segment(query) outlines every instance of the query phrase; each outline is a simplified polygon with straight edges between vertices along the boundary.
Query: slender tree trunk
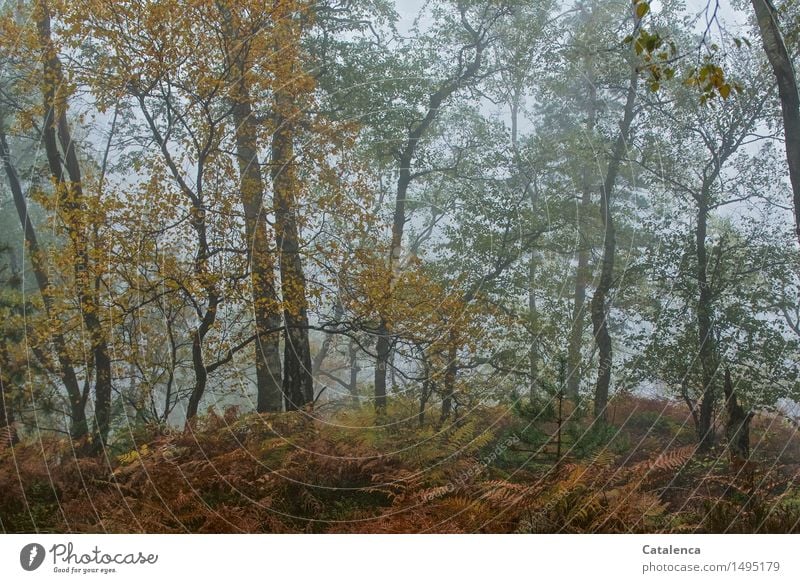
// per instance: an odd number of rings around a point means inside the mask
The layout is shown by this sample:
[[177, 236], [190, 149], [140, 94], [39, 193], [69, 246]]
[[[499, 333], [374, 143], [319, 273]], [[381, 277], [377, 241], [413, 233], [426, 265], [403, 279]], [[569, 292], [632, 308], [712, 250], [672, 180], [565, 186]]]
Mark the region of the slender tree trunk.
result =
[[256, 335], [255, 347], [257, 390], [257, 412], [280, 411], [282, 407], [281, 366], [279, 340], [278, 334], [265, 332], [280, 328], [280, 312], [275, 279], [275, 266], [269, 247], [265, 208], [265, 186], [258, 158], [257, 124], [252, 111], [250, 88], [247, 76], [249, 71], [246, 42], [238, 32], [226, 3], [219, 3], [229, 40], [238, 48], [238, 52], [229, 55], [234, 82], [233, 105], [232, 113], [235, 126], [235, 138], [240, 177], [240, 197], [245, 217], [246, 248], [250, 265], [252, 301]]
[[751, 0], [755, 13], [761, 35], [763, 45], [777, 81], [784, 125], [785, 147], [793, 195], [796, 235], [800, 242], [800, 97], [795, 70], [778, 23], [778, 13], [771, 0]]
[[[586, 317], [586, 290], [591, 277], [591, 272], [589, 264], [590, 256], [590, 250], [588, 246], [588, 237], [585, 229], [579, 227], [580, 247], [577, 252], [577, 266], [573, 302], [572, 320], [568, 345], [568, 371], [566, 391], [566, 396], [576, 403], [579, 398], [579, 390], [581, 379], [584, 322]], [[591, 205], [591, 196], [588, 189], [584, 189], [580, 206], [581, 217], [585, 217], [588, 213]]]
[[308, 325], [306, 281], [301, 260], [297, 216], [297, 196], [298, 182], [295, 169], [294, 139], [297, 110], [295, 103], [297, 96], [291, 93], [296, 81], [295, 77], [300, 74], [296, 69], [296, 56], [286, 54], [297, 50], [300, 39], [299, 25], [293, 20], [291, 8], [285, 0], [275, 0], [273, 17], [276, 21], [275, 26], [281, 29], [275, 36], [293, 46], [280, 46], [277, 55], [286, 61], [279, 64], [276, 68], [274, 103], [274, 120], [275, 124], [271, 148], [272, 175], [276, 229], [276, 241], [278, 246], [285, 331], [283, 393], [286, 411], [295, 410], [314, 402], [313, 382]]
[[85, 412], [85, 400], [79, 384], [72, 360], [67, 351], [67, 343], [63, 334], [63, 325], [57, 314], [47, 267], [43, 253], [39, 245], [35, 228], [28, 213], [27, 205], [18, 175], [11, 161], [9, 148], [3, 128], [3, 120], [0, 118], [0, 153], [22, 229], [37, 286], [42, 296], [45, 311], [51, 324], [50, 338], [58, 360], [60, 378], [66, 390], [70, 409], [70, 436], [77, 440], [86, 437], [88, 433], [88, 425]]
[[598, 373], [595, 390], [594, 414], [596, 418], [605, 420], [613, 362], [612, 342], [608, 329], [609, 308], [606, 302], [612, 286], [616, 245], [616, 233], [611, 207], [614, 188], [621, 161], [625, 153], [631, 126], [635, 115], [635, 104], [638, 85], [638, 71], [633, 67], [630, 79], [623, 119], [620, 124], [620, 132], [617, 138], [608, 167], [600, 198], [600, 211], [604, 229], [603, 255], [600, 279], [591, 303], [591, 311], [594, 334], [599, 356]]
[[99, 316], [99, 305], [90, 286], [92, 278], [88, 248], [88, 235], [82, 226], [84, 207], [83, 187], [79, 162], [67, 119], [67, 106], [65, 97], [59, 94], [65, 85], [61, 63], [51, 39], [50, 16], [46, 0], [40, 0], [37, 9], [37, 22], [42, 51], [43, 74], [42, 85], [44, 100], [43, 140], [46, 154], [70, 240], [75, 253], [74, 275], [83, 321], [90, 339], [95, 369], [95, 394], [93, 442], [93, 450], [98, 452], [105, 446], [109, 430], [112, 387], [111, 359], [105, 334]]
[[172, 400], [173, 388], [175, 381], [175, 373], [177, 365], [177, 348], [173, 326], [173, 322], [171, 318], [167, 318], [167, 327], [170, 349], [169, 353], [170, 357], [170, 365], [168, 373], [168, 377], [166, 382], [163, 413], [157, 416], [161, 425], [167, 425], [169, 420], [169, 416], [172, 409]]
[[[589, 237], [586, 222], [591, 206], [592, 184], [591, 166], [587, 163], [583, 166], [581, 180], [581, 196], [578, 219], [579, 246], [577, 252], [577, 265], [573, 303], [572, 322], [568, 344], [567, 361], [567, 377], [566, 396], [574, 402], [578, 401], [581, 378], [583, 338], [585, 316], [586, 290], [591, 277]], [[587, 95], [587, 117], [586, 134], [592, 138], [595, 129], [597, 92], [592, 67], [590, 63], [587, 67], [588, 74]]]
[[195, 384], [191, 392], [187, 406], [186, 417], [187, 425], [197, 416], [200, 401], [205, 391], [207, 384], [207, 372], [204, 365], [202, 355], [202, 340], [198, 332], [195, 332], [192, 347], [192, 356], [193, 368], [195, 376]]
[[[215, 291], [211, 291], [208, 300], [208, 305], [199, 326], [192, 335], [192, 361], [195, 380], [187, 406], [186, 419], [187, 426], [198, 415], [199, 405], [207, 387], [208, 373], [204, 360], [203, 349], [205, 337], [216, 321], [219, 298]], [[201, 240], [205, 239], [205, 227], [203, 223]], [[197, 263], [205, 264], [207, 258], [203, 257]], [[200, 250], [199, 254], [204, 253]]]
[[699, 420], [699, 433], [698, 437], [701, 450], [706, 451], [713, 446], [715, 439], [713, 424], [713, 411], [716, 398], [715, 379], [716, 373], [715, 350], [715, 342], [712, 323], [712, 293], [708, 280], [708, 256], [706, 244], [707, 230], [709, 188], [705, 183], [698, 199], [697, 220], [695, 235], [696, 239], [697, 276], [699, 291], [697, 306], [697, 317], [699, 356], [702, 372], [703, 391], [700, 403]]
[[[407, 192], [411, 181], [411, 162], [419, 137], [409, 142], [400, 160], [400, 174], [398, 179], [392, 229], [392, 238], [389, 259], [389, 280], [386, 293], [390, 298], [395, 279], [395, 273], [400, 267], [400, 260], [402, 252], [402, 243], [406, 219], [405, 209]], [[376, 362], [374, 384], [375, 409], [380, 412], [385, 411], [387, 403], [387, 374], [391, 351], [391, 332], [386, 320], [381, 319], [376, 346]]]
[[[528, 259], [528, 310], [530, 323], [528, 356], [529, 376], [529, 402], [534, 403], [537, 395], [538, 369], [537, 330], [535, 329], [536, 315], [535, 277], [536, 269], [536, 253], [532, 250]], [[511, 144], [517, 169], [517, 177], [523, 176], [524, 171], [522, 166], [523, 162], [519, 155], [518, 142], [519, 113], [522, 97], [522, 91], [520, 87], [515, 87], [511, 103]], [[537, 198], [535, 190], [530, 193], [530, 202], [531, 212], [535, 214]], [[531, 190], [529, 183], [525, 183], [525, 190]]]
[[200, 403], [207, 386], [208, 372], [204, 361], [203, 350], [205, 338], [216, 322], [221, 296], [209, 275], [208, 264], [210, 253], [208, 238], [206, 214], [203, 197], [202, 169], [206, 160], [202, 156], [198, 163], [200, 167], [195, 194], [181, 178], [177, 167], [169, 153], [165, 140], [158, 130], [154, 120], [146, 108], [143, 95], [137, 95], [143, 115], [146, 119], [167, 163], [174, 177], [191, 203], [191, 218], [190, 223], [195, 233], [197, 246], [193, 266], [193, 273], [196, 281], [201, 285], [206, 303], [205, 308], [196, 307], [196, 314], [200, 321], [198, 327], [190, 333], [192, 344], [192, 359], [195, 382], [192, 388], [186, 411], [186, 426], [189, 426], [198, 413]]
[[[323, 341], [318, 351], [314, 355], [312, 359], [312, 375], [314, 379], [319, 379], [320, 372], [330, 351], [334, 341], [334, 334], [328, 334]], [[321, 383], [317, 382], [317, 386]]]
[[[198, 311], [200, 322], [197, 328], [192, 332], [192, 359], [195, 382], [187, 405], [186, 422], [188, 426], [198, 413], [199, 405], [207, 386], [208, 372], [204, 361], [203, 350], [205, 338], [216, 322], [219, 306], [221, 299], [216, 287], [210, 281], [208, 275], [208, 263], [210, 251], [207, 233], [207, 225], [201, 197], [194, 197], [192, 210], [195, 218], [191, 223], [197, 237], [197, 248], [193, 268], [195, 277], [203, 283], [203, 289], [205, 294], [206, 306], [202, 312]], [[197, 188], [202, 192], [200, 184]]]

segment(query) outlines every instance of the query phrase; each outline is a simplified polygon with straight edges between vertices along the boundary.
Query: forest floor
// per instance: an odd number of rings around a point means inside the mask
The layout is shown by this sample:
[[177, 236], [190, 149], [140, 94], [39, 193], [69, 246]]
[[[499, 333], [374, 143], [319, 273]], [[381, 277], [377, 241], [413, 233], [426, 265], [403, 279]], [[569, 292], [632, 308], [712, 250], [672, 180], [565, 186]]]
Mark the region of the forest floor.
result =
[[723, 446], [702, 455], [694, 450], [694, 429], [685, 407], [672, 403], [625, 396], [612, 401], [607, 425], [593, 424], [588, 416], [573, 414], [561, 426], [561, 458], [557, 456], [558, 425], [551, 411], [528, 408], [482, 407], [440, 428], [434, 423], [419, 425], [414, 403], [395, 400], [379, 428], [371, 408], [328, 407], [323, 419], [304, 414], [242, 415], [231, 409], [222, 415], [206, 414], [190, 431], [168, 431], [144, 428], [117, 430], [116, 443], [102, 458], [75, 457], [70, 441], [53, 437], [26, 440], [0, 453], [0, 526], [4, 532], [218, 533], [225, 532], [402, 533], [784, 532], [800, 532], [800, 436], [795, 426], [772, 415], [758, 415], [751, 430], [752, 457], [748, 463], [731, 463]]

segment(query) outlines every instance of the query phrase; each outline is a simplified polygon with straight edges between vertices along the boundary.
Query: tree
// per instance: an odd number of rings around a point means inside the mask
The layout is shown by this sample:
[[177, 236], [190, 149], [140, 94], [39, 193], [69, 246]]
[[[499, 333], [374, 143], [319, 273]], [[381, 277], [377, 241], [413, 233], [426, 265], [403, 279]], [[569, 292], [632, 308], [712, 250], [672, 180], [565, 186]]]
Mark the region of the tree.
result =
[[314, 402], [311, 356], [309, 341], [307, 305], [307, 286], [300, 253], [300, 237], [298, 223], [300, 188], [295, 160], [296, 127], [303, 113], [305, 97], [310, 91], [311, 78], [303, 73], [299, 53], [305, 7], [286, 0], [274, 0], [273, 23], [274, 85], [272, 101], [273, 129], [270, 160], [274, 198], [276, 240], [279, 256], [285, 332], [283, 392], [286, 410], [295, 410]]
[[[734, 260], [727, 257], [731, 243], [719, 228], [712, 239], [710, 225], [714, 212], [728, 205], [742, 202], [758, 196], [757, 188], [763, 177], [758, 174], [765, 171], [767, 158], [754, 162], [741, 152], [746, 146], [763, 140], [757, 129], [767, 113], [763, 97], [764, 85], [760, 77], [750, 75], [743, 61], [741, 67], [729, 66], [747, 86], [736, 100], [716, 104], [713, 108], [697, 103], [694, 92], [676, 87], [671, 105], [662, 104], [653, 111], [665, 116], [658, 126], [682, 143], [685, 156], [673, 158], [660, 154], [639, 162], [645, 169], [656, 176], [666, 188], [690, 203], [694, 219], [689, 226], [692, 241], [688, 257], [683, 255], [681, 270], [692, 269], [692, 283], [685, 286], [693, 298], [684, 307], [694, 320], [696, 340], [690, 344], [697, 351], [699, 374], [695, 377], [686, 370], [680, 383], [682, 398], [687, 402], [695, 419], [700, 447], [707, 451], [715, 442], [714, 414], [720, 394], [718, 390], [719, 372], [726, 362], [722, 355], [732, 349], [721, 344], [724, 333], [724, 308], [721, 304], [721, 290], [737, 281], [734, 277], [727, 283], [723, 278], [726, 263], [744, 265], [745, 259]], [[702, 388], [697, 399], [690, 396], [689, 385], [696, 379]], [[735, 319], [737, 326], [744, 326], [751, 318], [741, 311]], [[728, 166], [737, 168], [731, 177]], [[683, 354], [691, 355], [686, 346]], [[682, 366], [693, 369], [684, 361]], [[731, 233], [730, 238], [742, 236]]]
[[[584, 330], [586, 291], [591, 279], [590, 256], [590, 245], [586, 218], [590, 211], [594, 184], [592, 165], [585, 163], [581, 171], [580, 182], [581, 197], [578, 212], [578, 245], [572, 319], [572, 327], [570, 333], [567, 354], [567, 382], [566, 393], [567, 397], [577, 401], [581, 379], [582, 353], [582, 343]], [[595, 132], [598, 102], [595, 58], [590, 47], [591, 37], [585, 40], [581, 65], [585, 87], [580, 93], [584, 97], [580, 108], [586, 113], [585, 134], [590, 141]], [[592, 5], [592, 11], [588, 12], [584, 6], [581, 15], [588, 23], [595, 14], [596, 5]]]
[[24, 236], [38, 289], [42, 297], [44, 306], [50, 325], [50, 339], [59, 363], [59, 373], [68, 395], [70, 414], [70, 434], [74, 440], [80, 440], [86, 437], [89, 429], [85, 413], [86, 395], [81, 390], [71, 355], [68, 349], [61, 318], [54, 295], [54, 287], [50, 280], [49, 272], [44, 253], [39, 244], [39, 239], [30, 215], [17, 170], [12, 161], [10, 149], [3, 125], [3, 120], [0, 120], [0, 153]]
[[232, 111], [240, 179], [241, 203], [244, 211], [246, 242], [250, 264], [252, 303], [254, 313], [257, 389], [257, 410], [261, 412], [281, 410], [282, 377], [278, 335], [268, 331], [280, 328], [280, 315], [275, 278], [275, 269], [266, 222], [265, 186], [259, 159], [259, 140], [258, 121], [253, 111], [253, 84], [257, 85], [260, 77], [254, 69], [254, 63], [267, 48], [263, 47], [263, 36], [267, 35], [265, 15], [260, 10], [244, 11], [242, 4], [230, 5], [225, 1], [218, 2], [225, 39], [225, 54], [230, 72]]
[[[5, 169], [26, 242], [31, 253], [34, 275], [43, 298], [52, 333], [51, 338], [59, 363], [60, 374], [68, 395], [73, 438], [82, 438], [89, 430], [85, 412], [90, 375], [94, 377], [93, 430], [90, 451], [101, 452], [106, 444], [110, 429], [113, 371], [108, 337], [110, 313], [103, 304], [103, 285], [106, 280], [106, 266], [98, 260], [104, 249], [104, 217], [107, 209], [101, 186], [95, 191], [79, 157], [77, 140], [73, 139], [68, 104], [72, 87], [66, 80], [59, 54], [60, 46], [52, 39], [50, 7], [47, 2], [34, 2], [31, 7], [19, 5], [20, 14], [12, 12], [5, 15], [4, 26], [14, 32], [21, 41], [13, 47], [7, 47], [8, 58], [14, 63], [16, 89], [38, 91], [43, 104], [37, 109], [26, 99], [14, 99], [12, 91], [5, 95], [9, 99], [3, 106], [14, 106], [20, 127], [34, 130], [43, 145], [52, 186], [52, 198], [45, 190], [39, 200], [54, 217], [63, 248], [57, 260], [46, 260], [23, 193], [19, 173], [14, 165], [4, 126], [2, 134], [2, 153]], [[86, 381], [83, 390], [78, 385], [76, 368], [66, 334], [70, 311], [80, 319], [90, 357], [82, 363]], [[54, 271], [65, 278], [62, 283], [50, 274]], [[76, 312], [70, 305], [72, 293], [77, 304]], [[31, 69], [31, 63], [38, 63], [39, 71]], [[29, 19], [18, 18], [24, 12]]]
[[[627, 149], [631, 128], [636, 112], [636, 105], [639, 77], [639, 72], [635, 61], [631, 66], [631, 72], [626, 93], [625, 105], [622, 119], [619, 126], [619, 132], [609, 160], [600, 194], [600, 213], [604, 229], [603, 251], [599, 281], [591, 301], [591, 317], [598, 354], [598, 372], [594, 395], [594, 413], [596, 418], [605, 420], [613, 362], [613, 352], [611, 339], [608, 329], [608, 313], [607, 299], [613, 283], [616, 248], [616, 234], [612, 206], [613, 194], [619, 168]], [[634, 30], [639, 26], [639, 16], [634, 15]]]
[[[413, 163], [422, 140], [439, 114], [441, 108], [447, 99], [478, 76], [483, 65], [485, 50], [492, 41], [492, 30], [495, 24], [507, 11], [502, 2], [499, 8], [489, 5], [481, 6], [477, 11], [478, 24], [473, 25], [469, 21], [470, 15], [466, 4], [458, 4], [459, 31], [466, 37], [466, 41], [457, 53], [456, 67], [447, 77], [434, 85], [434, 90], [428, 95], [423, 117], [414, 120], [401, 146], [397, 160], [398, 175], [392, 216], [391, 241], [389, 248], [388, 273], [389, 280], [386, 284], [386, 293], [391, 294], [395, 284], [395, 273], [400, 264], [404, 231], [407, 220], [406, 207], [409, 186], [417, 175], [413, 171]], [[386, 318], [382, 317], [378, 327], [378, 335], [376, 347], [375, 386], [375, 407], [380, 411], [386, 408], [386, 375], [391, 346], [391, 332]]]
[[44, 118], [42, 124], [42, 138], [62, 217], [74, 256], [75, 285], [82, 315], [91, 346], [95, 371], [95, 393], [94, 410], [95, 426], [93, 431], [95, 448], [105, 447], [110, 427], [112, 388], [112, 364], [106, 331], [100, 318], [100, 308], [97, 295], [98, 281], [102, 276], [92, 261], [89, 254], [90, 225], [85, 225], [87, 201], [83, 194], [84, 185], [75, 142], [72, 137], [67, 115], [66, 96], [62, 95], [67, 86], [59, 56], [51, 37], [50, 10], [46, 0], [36, 3], [34, 15], [39, 36], [43, 64], [42, 85]]
[[792, 186], [796, 229], [798, 241], [800, 241], [800, 94], [793, 62], [785, 43], [780, 27], [778, 11], [771, 0], [752, 0], [752, 5], [765, 51], [777, 82], [782, 112], [784, 129], [784, 140], [790, 180]]

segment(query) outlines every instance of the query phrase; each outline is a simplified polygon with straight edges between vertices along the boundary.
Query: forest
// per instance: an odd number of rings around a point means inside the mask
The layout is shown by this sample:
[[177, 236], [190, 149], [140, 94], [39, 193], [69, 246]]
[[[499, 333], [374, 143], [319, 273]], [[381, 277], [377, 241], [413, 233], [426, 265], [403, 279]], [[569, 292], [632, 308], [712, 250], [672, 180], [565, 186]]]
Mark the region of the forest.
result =
[[2, 0], [0, 9], [0, 531], [13, 533], [798, 533], [800, 528], [800, 94], [794, 65], [800, 54], [800, 1], [781, 0]]

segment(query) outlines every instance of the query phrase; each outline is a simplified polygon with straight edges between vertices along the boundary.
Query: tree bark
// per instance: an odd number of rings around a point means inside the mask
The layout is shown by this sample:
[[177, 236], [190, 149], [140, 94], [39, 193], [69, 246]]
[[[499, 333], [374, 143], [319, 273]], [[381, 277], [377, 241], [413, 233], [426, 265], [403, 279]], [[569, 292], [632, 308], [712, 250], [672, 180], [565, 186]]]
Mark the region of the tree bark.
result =
[[[419, 141], [424, 132], [433, 120], [432, 115], [429, 123], [423, 127], [422, 123], [411, 135], [400, 159], [400, 172], [397, 185], [392, 227], [392, 237], [389, 258], [389, 280], [386, 293], [391, 295], [395, 277], [395, 272], [398, 268], [402, 252], [402, 243], [406, 219], [405, 209], [407, 192], [411, 182], [411, 165], [413, 156]], [[387, 375], [392, 343], [389, 326], [386, 319], [382, 318], [379, 327], [376, 345], [376, 361], [374, 385], [375, 409], [380, 412], [385, 411], [387, 403]]]
[[39, 244], [35, 228], [28, 213], [27, 204], [16, 169], [11, 161], [10, 151], [3, 128], [3, 120], [0, 118], [0, 153], [24, 236], [38, 289], [42, 296], [45, 312], [51, 324], [50, 338], [59, 363], [59, 374], [66, 390], [70, 409], [70, 436], [76, 440], [85, 438], [88, 434], [88, 425], [85, 412], [85, 400], [80, 387], [72, 360], [67, 350], [67, 343], [63, 333], [63, 325], [56, 312], [55, 303], [52, 294], [53, 288], [51, 284], [45, 259]]
[[[573, 298], [572, 324], [568, 343], [567, 360], [567, 376], [566, 397], [574, 402], [578, 401], [581, 378], [583, 337], [585, 317], [586, 290], [591, 277], [591, 271], [589, 266], [590, 256], [589, 238], [585, 222], [591, 208], [592, 180], [589, 163], [583, 165], [581, 180], [581, 197], [578, 214], [578, 235], [577, 266]], [[587, 57], [587, 90], [586, 111], [587, 115], [586, 132], [591, 139], [595, 131], [597, 91], [591, 61], [591, 57]]]
[[[536, 290], [535, 286], [536, 264], [536, 252], [531, 249], [528, 261], [528, 310], [530, 326], [529, 331], [528, 363], [529, 371], [529, 402], [533, 405], [537, 396], [538, 370], [537, 331], [535, 326], [536, 320]], [[518, 136], [519, 122], [519, 114], [522, 98], [522, 89], [517, 85], [514, 89], [511, 104], [511, 144], [518, 176], [523, 175], [522, 160], [519, 154]], [[530, 194], [530, 208], [532, 214], [536, 212], [537, 195], [535, 189]], [[524, 187], [526, 192], [531, 189], [529, 180]]]
[[272, 175], [276, 228], [276, 241], [278, 247], [285, 332], [283, 390], [286, 411], [296, 410], [314, 401], [313, 382], [308, 326], [306, 281], [300, 251], [297, 209], [298, 182], [295, 167], [294, 138], [297, 109], [294, 103], [298, 97], [292, 94], [292, 88], [299, 73], [293, 61], [297, 58], [285, 54], [296, 50], [299, 42], [299, 31], [285, 0], [275, 0], [273, 17], [276, 21], [275, 26], [284, 29], [275, 37], [296, 44], [291, 47], [279, 46], [277, 54], [288, 62], [278, 64], [275, 75], [274, 106], [274, 130], [271, 147]]
[[604, 239], [602, 265], [600, 279], [591, 303], [591, 312], [594, 335], [599, 357], [598, 374], [595, 389], [594, 416], [605, 421], [613, 362], [612, 342], [608, 329], [609, 309], [607, 305], [607, 298], [612, 286], [616, 245], [616, 233], [611, 207], [614, 188], [620, 165], [626, 149], [631, 127], [635, 114], [635, 106], [638, 84], [638, 71], [633, 67], [629, 83], [623, 118], [620, 124], [620, 129], [607, 170], [600, 197], [600, 213], [604, 228]]
[[800, 242], [800, 97], [795, 70], [778, 23], [778, 13], [771, 0], [751, 0], [758, 24], [764, 48], [777, 81], [784, 125], [785, 147], [793, 196], [796, 236]]
[[265, 331], [280, 328], [279, 302], [276, 287], [274, 262], [270, 252], [264, 205], [265, 201], [265, 186], [258, 158], [257, 123], [252, 113], [251, 92], [247, 77], [249, 70], [247, 59], [247, 44], [235, 24], [229, 9], [222, 1], [219, 5], [222, 14], [228, 39], [238, 50], [228, 56], [235, 81], [231, 98], [233, 102], [232, 113], [235, 126], [235, 138], [240, 180], [240, 198], [245, 217], [246, 248], [250, 265], [252, 304], [254, 313], [256, 338], [255, 349], [257, 388], [257, 412], [280, 411], [282, 407], [281, 366], [279, 336]]
[[712, 292], [708, 279], [708, 254], [706, 245], [709, 195], [709, 185], [705, 183], [698, 198], [697, 223], [695, 232], [696, 240], [697, 276], [699, 291], [697, 305], [697, 314], [699, 357], [702, 370], [703, 391], [700, 403], [698, 439], [701, 451], [707, 451], [713, 446], [715, 439], [713, 424], [713, 413], [716, 396], [715, 381], [716, 370], [715, 353], [715, 342], [712, 321]]
[[88, 236], [81, 224], [85, 204], [80, 166], [67, 119], [67, 101], [57, 93], [65, 86], [61, 63], [51, 39], [50, 15], [46, 0], [40, 0], [37, 9], [37, 23], [42, 52], [43, 75], [42, 84], [44, 112], [43, 129], [43, 140], [49, 167], [53, 177], [68, 234], [75, 253], [74, 275], [76, 288], [84, 324], [89, 335], [95, 369], [95, 395], [93, 441], [93, 450], [98, 453], [105, 447], [110, 427], [112, 384], [111, 360], [106, 337], [99, 315], [99, 306], [90, 285], [92, 279], [88, 248]]
[[388, 328], [385, 321], [382, 321], [380, 326], [379, 333], [376, 343], [376, 362], [374, 380], [374, 403], [376, 411], [381, 412], [385, 411], [387, 404], [387, 370], [391, 348], [391, 342]]
[[700, 436], [702, 432], [700, 428], [700, 420], [696, 401], [691, 398], [689, 394], [687, 378], [685, 378], [681, 381], [680, 394], [689, 409], [696, 435]]
[[[186, 419], [187, 425], [191, 423], [198, 413], [199, 405], [207, 386], [208, 371], [204, 361], [203, 352], [204, 340], [208, 332], [213, 326], [216, 320], [219, 298], [215, 291], [211, 291], [208, 298], [208, 305], [199, 326], [192, 335], [192, 361], [195, 380], [187, 406]], [[202, 230], [201, 241], [205, 239], [205, 226], [203, 223]], [[205, 264], [205, 258], [198, 258], [197, 263]], [[203, 254], [202, 250], [197, 254]]]

